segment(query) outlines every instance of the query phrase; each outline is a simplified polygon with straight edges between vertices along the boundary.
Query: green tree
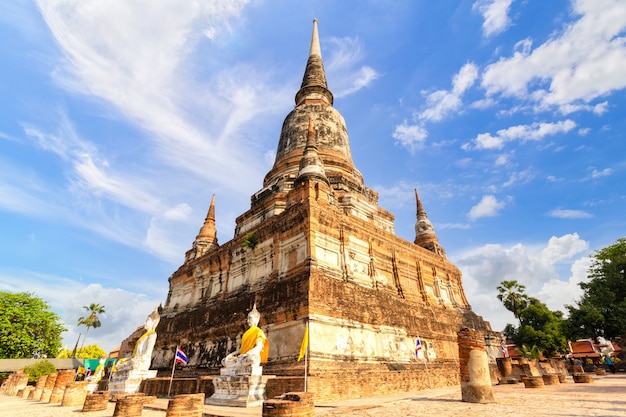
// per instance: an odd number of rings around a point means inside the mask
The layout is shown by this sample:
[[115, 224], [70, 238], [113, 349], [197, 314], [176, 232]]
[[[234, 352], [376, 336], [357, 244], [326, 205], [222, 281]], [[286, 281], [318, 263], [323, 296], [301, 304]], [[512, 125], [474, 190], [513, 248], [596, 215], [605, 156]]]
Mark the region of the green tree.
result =
[[570, 317], [566, 326], [570, 335], [582, 335], [586, 337], [604, 336], [607, 340], [626, 335], [626, 238], [620, 238], [612, 245], [595, 251], [592, 257], [592, 263], [588, 271], [588, 280], [579, 284], [583, 291], [583, 295], [575, 306], [568, 306]]
[[551, 311], [546, 305], [536, 298], [530, 297], [528, 306], [520, 312], [519, 316], [520, 324], [512, 338], [517, 346], [534, 346], [547, 357], [553, 356], [557, 353], [566, 351], [567, 347], [567, 340], [563, 332], [563, 313], [559, 311]]
[[524, 285], [520, 284], [515, 280], [504, 280], [498, 285], [497, 290], [499, 291], [498, 298], [509, 311], [513, 312], [514, 316], [519, 319], [520, 312], [528, 306], [529, 300], [528, 296], [524, 293], [525, 289]]
[[[107, 353], [103, 350], [96, 344], [92, 344], [83, 347], [78, 354], [73, 356], [76, 357], [86, 359], [93, 359], [97, 358], [106, 357]], [[59, 358], [71, 358], [73, 354], [73, 350], [65, 349], [65, 348], [60, 350], [57, 356]]]
[[43, 300], [33, 294], [24, 292], [14, 293], [0, 291], [0, 358], [7, 358], [12, 359], [38, 357], [56, 357], [62, 342], [61, 333], [67, 329], [61, 324], [59, 316], [50, 310], [49, 305]]
[[533, 351], [540, 352], [549, 357], [557, 353], [566, 351], [567, 345], [567, 340], [563, 332], [563, 313], [559, 311], [551, 311], [546, 305], [536, 298], [530, 297], [523, 293], [525, 287], [514, 281], [503, 281], [498, 288], [500, 293], [498, 297], [505, 305], [519, 319], [519, 327], [508, 323], [503, 331], [506, 337], [512, 339], [519, 349], [525, 356], [532, 357]]
[[54, 365], [50, 361], [46, 360], [41, 360], [32, 365], [24, 367], [24, 373], [29, 375], [28, 382], [36, 382], [39, 377], [44, 375], [48, 375], [56, 372], [57, 371]]
[[79, 326], [83, 325], [87, 327], [87, 330], [80, 349], [79, 354], [83, 347], [89, 331], [90, 327], [97, 328], [101, 326], [101, 322], [98, 315], [105, 313], [105, 307], [98, 304], [92, 303], [88, 306], [82, 306], [89, 314], [88, 316], [79, 318], [77, 324]]
[[587, 303], [579, 303], [577, 307], [569, 305], [564, 306], [568, 309], [568, 317], [563, 324], [563, 330], [568, 340], [575, 340], [589, 338], [595, 339], [599, 335], [603, 335], [604, 317], [599, 309]]

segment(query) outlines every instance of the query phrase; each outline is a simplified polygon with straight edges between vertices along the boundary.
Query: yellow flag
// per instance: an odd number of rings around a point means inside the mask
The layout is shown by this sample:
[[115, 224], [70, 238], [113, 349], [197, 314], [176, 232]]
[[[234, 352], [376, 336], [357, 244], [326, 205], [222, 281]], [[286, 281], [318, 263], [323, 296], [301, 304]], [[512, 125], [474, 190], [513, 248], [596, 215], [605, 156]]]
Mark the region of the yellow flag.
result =
[[308, 344], [308, 322], [305, 328], [305, 330], [304, 335], [300, 349], [298, 360], [299, 362], [305, 355], [307, 350]]

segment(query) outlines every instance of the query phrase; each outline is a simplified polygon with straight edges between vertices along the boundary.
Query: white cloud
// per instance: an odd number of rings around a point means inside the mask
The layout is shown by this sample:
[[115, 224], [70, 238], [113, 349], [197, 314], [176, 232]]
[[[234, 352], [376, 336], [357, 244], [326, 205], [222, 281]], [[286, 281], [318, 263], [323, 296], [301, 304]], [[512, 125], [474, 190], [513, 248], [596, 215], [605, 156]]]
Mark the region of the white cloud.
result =
[[504, 203], [497, 200], [495, 196], [491, 195], [485, 195], [477, 205], [473, 206], [467, 216], [473, 221], [483, 217], [491, 217], [496, 216], [501, 209], [505, 207]]
[[568, 119], [566, 120], [552, 123], [544, 122], [540, 123], [536, 122], [530, 125], [517, 125], [504, 129], [498, 130], [495, 136], [489, 133], [483, 133], [479, 134], [472, 140], [473, 146], [470, 144], [464, 144], [462, 149], [502, 149], [506, 143], [517, 140], [526, 141], [539, 141], [546, 137], [562, 133], [567, 133], [576, 127], [576, 123], [572, 120]]
[[605, 169], [599, 171], [595, 169], [593, 171], [591, 175], [591, 178], [595, 179], [612, 175], [613, 174], [613, 170], [609, 168], [605, 168]]
[[419, 125], [409, 125], [405, 119], [401, 125], [397, 125], [392, 135], [396, 142], [407, 149], [412, 152], [422, 148], [425, 141], [428, 135], [428, 131], [423, 127]]
[[[257, 113], [277, 110], [275, 98], [284, 96], [284, 87], [266, 86], [264, 76], [245, 63], [230, 65], [227, 73], [221, 60], [221, 44], [211, 43], [212, 53], [204, 63], [208, 76], [199, 83], [190, 72], [192, 52], [203, 38], [200, 34], [204, 30], [219, 36], [226, 32], [229, 20], [238, 16], [247, 1], [215, 0], [197, 3], [195, 7], [181, 7], [175, 0], [163, 0], [157, 4], [146, 1], [131, 2], [112, 0], [105, 5], [97, 2], [70, 0], [40, 0], [38, 4], [42, 15], [63, 54], [54, 73], [55, 80], [65, 88], [109, 102], [118, 113], [151, 134], [147, 138], [153, 141], [151, 158], [177, 168], [186, 170], [240, 192], [247, 191], [253, 186], [240, 178], [255, 178], [262, 174], [261, 168], [249, 154], [254, 151], [244, 145], [252, 138], [241, 134], [242, 125], [254, 122]], [[242, 173], [236, 180], [234, 175], [223, 175], [224, 171]], [[214, 116], [210, 118], [197, 116], [208, 112]], [[213, 166], [211, 170], [204, 169], [208, 165]]]
[[333, 37], [326, 40], [330, 46], [329, 57], [324, 59], [326, 72], [328, 77], [333, 80], [333, 95], [338, 98], [345, 97], [371, 85], [373, 81], [380, 78], [380, 74], [375, 70], [368, 66], [363, 66], [355, 68], [364, 58], [364, 54], [362, 42], [357, 38], [339, 38]]
[[474, 10], [478, 9], [478, 11], [482, 14], [484, 19], [483, 26], [483, 32], [485, 37], [490, 37], [498, 34], [506, 30], [510, 26], [511, 22], [508, 13], [513, 0], [478, 0], [473, 5]]
[[[526, 293], [530, 296], [538, 298], [553, 310], [564, 310], [563, 304], [571, 304], [581, 296], [581, 291], [577, 284], [584, 279], [589, 260], [587, 257], [572, 259], [588, 249], [588, 243], [574, 233], [550, 238], [547, 243], [532, 245], [519, 243], [508, 246], [499, 244], [490, 244], [475, 248], [451, 258], [452, 262], [462, 270], [465, 290], [468, 298], [475, 312], [491, 320], [492, 327], [496, 330], [502, 330], [507, 323], [516, 323], [512, 313], [505, 309], [497, 298], [497, 285], [504, 280], [516, 280], [526, 287]], [[562, 276], [559, 271], [561, 265], [571, 262], [571, 276]]]
[[550, 217], [568, 219], [581, 219], [590, 218], [593, 216], [587, 212], [582, 210], [560, 209], [554, 209], [556, 210], [551, 210], [548, 214]]
[[453, 78], [452, 86], [452, 90], [439, 90], [431, 93], [426, 96], [427, 108], [415, 116], [420, 120], [437, 122], [442, 120], [450, 114], [456, 112], [460, 111], [462, 104], [462, 96], [474, 83], [478, 77], [478, 69], [474, 63], [466, 63]]
[[573, 0], [573, 11], [579, 18], [532, 51], [527, 41], [524, 48], [516, 50], [511, 58], [503, 58], [487, 67], [483, 73], [482, 84], [489, 96], [500, 94], [507, 96], [514, 96], [536, 102], [539, 108], [546, 109], [556, 107], [566, 114], [575, 110], [590, 109], [600, 115], [606, 107], [605, 103], [595, 110], [595, 105], [589, 108], [583, 107], [592, 101], [609, 93], [626, 88], [626, 44], [622, 35], [626, 27], [626, 10], [621, 0]]

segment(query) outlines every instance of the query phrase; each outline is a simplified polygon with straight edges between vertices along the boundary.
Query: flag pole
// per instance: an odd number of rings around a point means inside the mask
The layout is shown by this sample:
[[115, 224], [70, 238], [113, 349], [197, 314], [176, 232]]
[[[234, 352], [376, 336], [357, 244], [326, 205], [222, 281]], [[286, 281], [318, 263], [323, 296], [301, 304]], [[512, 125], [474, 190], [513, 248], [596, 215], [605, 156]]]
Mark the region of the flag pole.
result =
[[[308, 370], [308, 364], [309, 342], [307, 339], [307, 344], [306, 348], [305, 353], [304, 380], [304, 392], [307, 392], [307, 388]], [[307, 320], [306, 328], [308, 329], [309, 324]]]
[[171, 387], [172, 385], [175, 368], [176, 360], [176, 351], [175, 349], [175, 354], [173, 358], [173, 363], [171, 375], [169, 384], [167, 397], [169, 398], [170, 397]]

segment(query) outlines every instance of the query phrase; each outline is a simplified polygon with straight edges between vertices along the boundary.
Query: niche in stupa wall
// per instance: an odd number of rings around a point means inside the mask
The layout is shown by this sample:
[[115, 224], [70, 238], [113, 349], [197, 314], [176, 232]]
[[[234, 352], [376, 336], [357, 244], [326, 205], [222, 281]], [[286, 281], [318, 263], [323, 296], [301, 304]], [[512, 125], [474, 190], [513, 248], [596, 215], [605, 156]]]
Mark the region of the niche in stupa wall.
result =
[[340, 241], [337, 239], [319, 232], [314, 232], [314, 240], [315, 256], [318, 263], [322, 268], [324, 267], [340, 269], [341, 268], [340, 259]]
[[370, 275], [370, 263], [369, 246], [367, 242], [351, 235], [348, 240], [345, 246], [345, 252], [346, 268], [350, 279], [357, 283], [368, 287], [372, 287], [372, 278]]
[[308, 255], [306, 235], [302, 232], [301, 232], [293, 236], [286, 238], [278, 243], [279, 247], [278, 273], [280, 277], [284, 277], [292, 269], [306, 260]]
[[185, 274], [181, 274], [171, 280], [170, 285], [170, 294], [168, 302], [168, 306], [177, 306], [177, 308], [185, 307], [193, 305], [195, 300], [195, 290], [196, 286], [195, 277]]

